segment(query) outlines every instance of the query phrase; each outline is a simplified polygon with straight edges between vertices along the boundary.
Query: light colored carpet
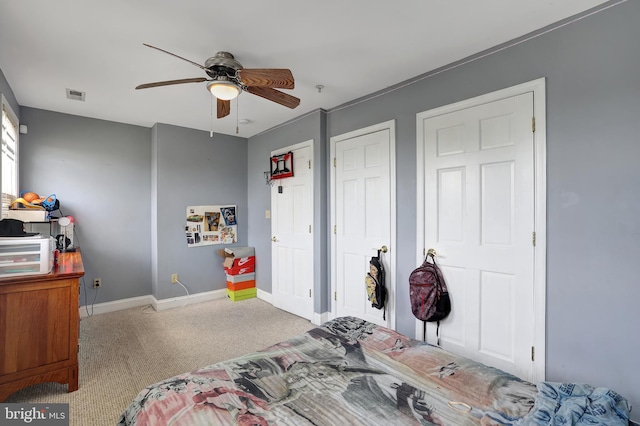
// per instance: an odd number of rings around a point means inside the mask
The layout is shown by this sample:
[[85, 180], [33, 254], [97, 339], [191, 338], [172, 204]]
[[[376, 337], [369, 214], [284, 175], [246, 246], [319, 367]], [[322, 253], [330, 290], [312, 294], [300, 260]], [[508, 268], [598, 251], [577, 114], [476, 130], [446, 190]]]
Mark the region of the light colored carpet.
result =
[[255, 298], [236, 302], [221, 299], [158, 312], [149, 307], [131, 309], [83, 318], [80, 325], [79, 391], [67, 394], [67, 386], [53, 383], [35, 385], [14, 393], [5, 402], [70, 403], [70, 426], [88, 426], [115, 425], [119, 416], [142, 388], [172, 376], [264, 348], [304, 332], [314, 327], [309, 321], [278, 309], [259, 299]]

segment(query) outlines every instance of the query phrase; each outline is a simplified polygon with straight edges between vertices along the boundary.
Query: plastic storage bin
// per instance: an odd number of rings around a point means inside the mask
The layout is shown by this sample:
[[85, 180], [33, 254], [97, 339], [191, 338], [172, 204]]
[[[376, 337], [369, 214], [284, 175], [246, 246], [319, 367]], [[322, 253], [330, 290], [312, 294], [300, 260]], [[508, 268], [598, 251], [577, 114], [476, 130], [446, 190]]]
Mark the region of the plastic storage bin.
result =
[[30, 237], [0, 237], [0, 278], [14, 276], [19, 276], [37, 274], [46, 274], [51, 271], [54, 263], [55, 240], [51, 237], [39, 236], [34, 236]]

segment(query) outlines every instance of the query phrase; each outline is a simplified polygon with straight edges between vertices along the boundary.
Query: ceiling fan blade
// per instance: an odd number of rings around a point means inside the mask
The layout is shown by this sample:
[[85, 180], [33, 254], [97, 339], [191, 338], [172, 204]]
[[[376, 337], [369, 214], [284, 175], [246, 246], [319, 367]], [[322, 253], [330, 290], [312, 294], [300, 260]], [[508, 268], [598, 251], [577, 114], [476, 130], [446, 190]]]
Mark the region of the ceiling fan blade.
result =
[[285, 93], [268, 87], [264, 87], [248, 86], [246, 89], [248, 92], [280, 104], [289, 108], [293, 109], [297, 107], [300, 103], [300, 99]]
[[170, 52], [160, 48], [144, 43], [142, 44], [146, 46], [160, 51], [175, 57], [181, 59], [194, 65], [206, 71], [208, 69], [202, 65], [188, 59], [182, 57]]
[[217, 118], [222, 118], [229, 115], [231, 106], [230, 104], [230, 100], [223, 100], [218, 98], [217, 101]]
[[294, 89], [294, 79], [290, 69], [240, 69], [237, 73], [240, 81], [243, 85], [257, 87], [265, 87], [291, 89]]
[[134, 89], [142, 89], [156, 87], [171, 85], [187, 83], [197, 83], [207, 81], [207, 79], [203, 77], [197, 78], [191, 78], [175, 80], [171, 80], [144, 84], [139, 85]]

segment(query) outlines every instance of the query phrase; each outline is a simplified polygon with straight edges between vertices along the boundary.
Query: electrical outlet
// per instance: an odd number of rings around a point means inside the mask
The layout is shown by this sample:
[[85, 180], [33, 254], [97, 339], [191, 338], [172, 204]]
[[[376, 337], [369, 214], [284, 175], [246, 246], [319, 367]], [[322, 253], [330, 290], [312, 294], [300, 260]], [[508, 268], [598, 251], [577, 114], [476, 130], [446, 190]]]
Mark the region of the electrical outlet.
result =
[[176, 284], [178, 281], [178, 274], [176, 273], [177, 274], [172, 274], [171, 277], [171, 282], [172, 284]]
[[93, 283], [93, 287], [96, 288], [102, 287], [101, 286], [101, 278], [94, 278]]

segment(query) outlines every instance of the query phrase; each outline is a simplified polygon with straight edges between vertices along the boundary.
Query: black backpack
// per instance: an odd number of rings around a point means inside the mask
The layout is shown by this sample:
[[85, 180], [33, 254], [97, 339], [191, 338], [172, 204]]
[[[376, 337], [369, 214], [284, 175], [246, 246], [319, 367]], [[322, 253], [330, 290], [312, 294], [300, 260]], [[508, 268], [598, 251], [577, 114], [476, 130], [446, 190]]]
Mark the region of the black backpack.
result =
[[370, 263], [370, 269], [365, 278], [366, 287], [368, 299], [374, 308], [379, 309], [383, 309], [383, 320], [386, 320], [386, 311], [385, 304], [387, 297], [387, 292], [385, 284], [385, 271], [380, 256], [380, 250], [378, 250], [378, 255], [371, 258]]
[[[437, 322], [437, 343], [439, 346], [439, 321], [447, 317], [451, 310], [451, 304], [449, 294], [441, 270], [435, 262], [434, 252], [430, 249], [422, 265], [414, 270], [409, 276], [411, 308], [414, 316], [424, 322], [424, 340], [426, 340], [426, 322]], [[431, 262], [428, 261], [431, 256]]]

